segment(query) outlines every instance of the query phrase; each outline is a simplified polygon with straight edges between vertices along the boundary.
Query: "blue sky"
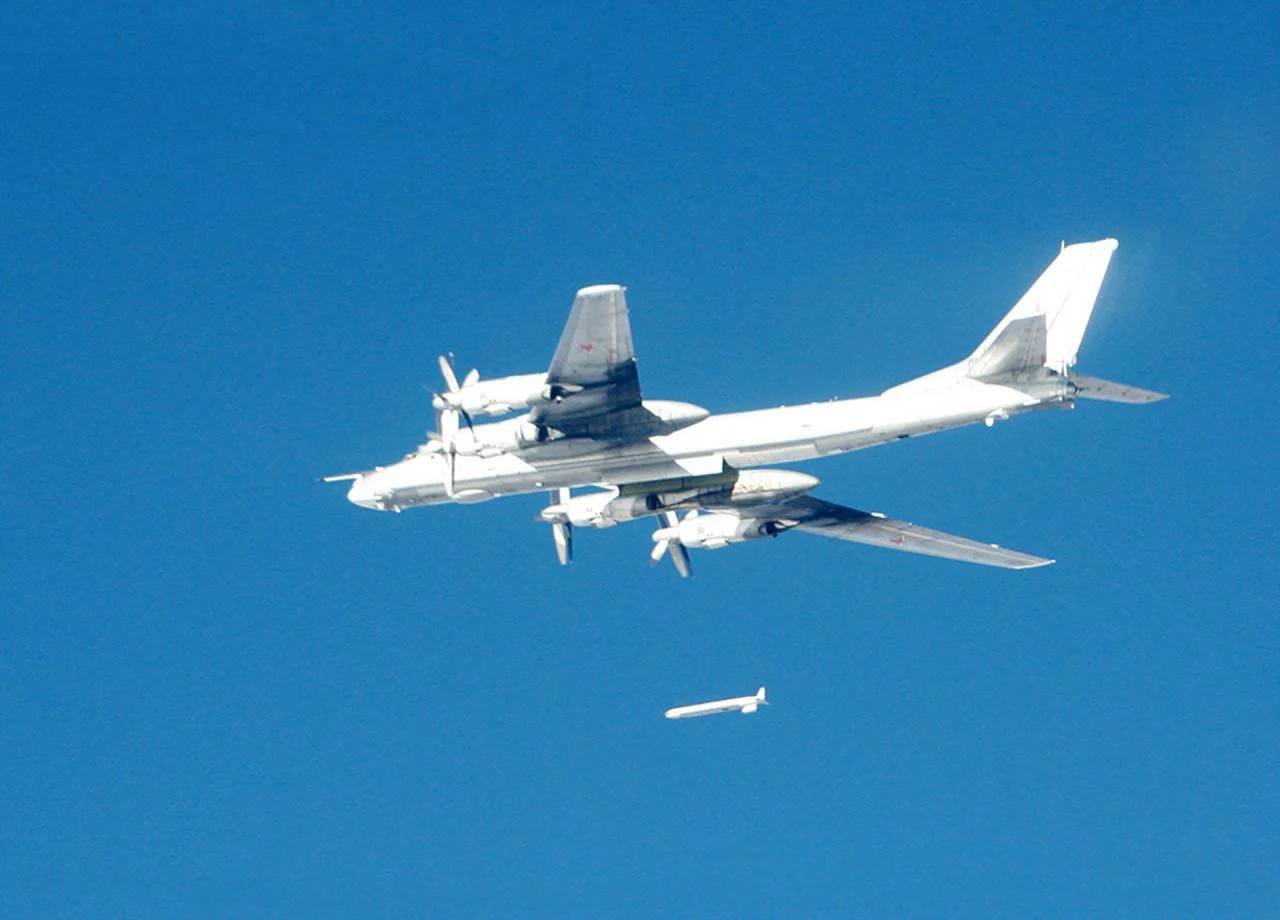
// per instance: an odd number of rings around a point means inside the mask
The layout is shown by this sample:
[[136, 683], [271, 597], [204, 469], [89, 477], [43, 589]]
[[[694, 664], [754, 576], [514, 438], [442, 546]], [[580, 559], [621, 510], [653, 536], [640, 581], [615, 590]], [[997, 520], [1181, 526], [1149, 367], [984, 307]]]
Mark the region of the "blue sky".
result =
[[[14, 916], [1081, 916], [1268, 916], [1280, 900], [1274, 455], [1280, 96], [1274, 4], [946, 8], [897, 4], [769, 6], [325, 6], [15, 8], [0, 41], [4, 374], [0, 653], [0, 910]], [[392, 516], [358, 510], [314, 477], [396, 458], [423, 438], [440, 350], [491, 376], [544, 369], [578, 286], [626, 283], [646, 394], [727, 410], [878, 391], [967, 354], [1067, 240], [1120, 239], [1082, 355], [1081, 370], [1174, 394], [1145, 409], [1093, 404], [808, 464], [824, 497], [1058, 558], [1051, 569], [1011, 574], [798, 536], [696, 556], [694, 581], [646, 564], [648, 526], [580, 535], [575, 565], [559, 569], [534, 496]], [[757, 717], [665, 722], [663, 708], [763, 684], [775, 704]]]

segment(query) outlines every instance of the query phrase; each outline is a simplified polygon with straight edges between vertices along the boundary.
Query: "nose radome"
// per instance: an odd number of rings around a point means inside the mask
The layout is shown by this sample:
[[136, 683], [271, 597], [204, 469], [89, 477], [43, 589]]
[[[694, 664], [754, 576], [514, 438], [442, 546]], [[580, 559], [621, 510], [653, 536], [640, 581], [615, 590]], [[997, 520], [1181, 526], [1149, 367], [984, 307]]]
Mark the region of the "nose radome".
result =
[[373, 486], [366, 477], [361, 477], [354, 480], [346, 498], [353, 504], [374, 510], [381, 510], [381, 504]]

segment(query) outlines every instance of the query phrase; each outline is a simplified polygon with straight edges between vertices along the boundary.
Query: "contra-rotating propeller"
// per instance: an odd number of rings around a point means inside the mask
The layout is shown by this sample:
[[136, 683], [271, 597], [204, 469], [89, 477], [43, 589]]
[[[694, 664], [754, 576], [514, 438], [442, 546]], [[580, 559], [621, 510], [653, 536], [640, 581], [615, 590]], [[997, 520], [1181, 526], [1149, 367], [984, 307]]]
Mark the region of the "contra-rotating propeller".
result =
[[456, 442], [461, 419], [474, 434], [474, 427], [470, 414], [462, 407], [459, 394], [463, 387], [471, 386], [479, 380], [479, 371], [473, 368], [459, 384], [451, 355], [439, 355], [438, 364], [446, 386], [444, 393], [434, 393], [432, 403], [437, 412], [437, 429], [446, 461], [445, 491], [449, 496], [453, 496], [457, 450]]
[[[680, 541], [678, 535], [679, 516], [675, 511], [665, 511], [661, 513], [659, 527], [654, 536], [655, 545], [651, 555], [651, 561], [654, 565], [661, 561], [664, 555], [669, 553], [673, 563], [682, 578], [689, 578], [692, 574], [691, 565], [687, 549]], [[693, 509], [686, 514], [686, 519], [695, 518], [698, 514], [698, 509]], [[658, 537], [663, 531], [667, 531], [664, 536]]]

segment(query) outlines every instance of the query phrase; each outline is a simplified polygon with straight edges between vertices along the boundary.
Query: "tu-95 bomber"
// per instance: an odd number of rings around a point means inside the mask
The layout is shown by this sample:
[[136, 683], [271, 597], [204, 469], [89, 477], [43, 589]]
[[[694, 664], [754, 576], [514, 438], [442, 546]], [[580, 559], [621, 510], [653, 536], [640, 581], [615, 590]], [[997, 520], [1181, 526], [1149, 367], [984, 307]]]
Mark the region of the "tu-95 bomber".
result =
[[[641, 519], [654, 520], [652, 560], [669, 556], [682, 577], [690, 575], [689, 549], [711, 549], [796, 531], [908, 552], [1012, 569], [1040, 567], [1054, 561], [815, 498], [816, 477], [794, 470], [761, 468], [853, 451], [969, 424], [993, 425], [1017, 414], [1048, 408], [1072, 408], [1079, 398], [1146, 404], [1165, 395], [1075, 373], [1077, 353], [1117, 242], [1108, 239], [1065, 246], [1036, 282], [966, 359], [869, 397], [714, 415], [695, 404], [642, 398], [625, 289], [615, 284], [580, 289], [547, 372], [485, 379], [474, 370], [459, 379], [450, 358], [439, 358], [445, 388], [433, 397], [437, 425], [428, 442], [398, 462], [325, 479], [350, 482], [348, 500], [365, 508], [395, 512], [440, 503], [470, 503], [546, 489], [551, 499], [539, 518], [549, 526], [560, 563], [571, 562], [574, 528], [604, 528]], [[483, 424], [478, 418], [508, 416]]]

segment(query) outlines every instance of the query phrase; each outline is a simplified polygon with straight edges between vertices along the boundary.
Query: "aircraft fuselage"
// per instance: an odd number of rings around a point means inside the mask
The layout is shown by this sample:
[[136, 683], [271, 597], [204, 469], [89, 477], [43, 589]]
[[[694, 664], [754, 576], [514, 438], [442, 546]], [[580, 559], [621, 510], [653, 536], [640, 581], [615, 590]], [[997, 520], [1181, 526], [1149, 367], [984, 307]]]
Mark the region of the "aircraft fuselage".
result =
[[[360, 506], [391, 511], [446, 502], [468, 503], [501, 496], [556, 488], [655, 481], [716, 473], [725, 463], [736, 469], [807, 460], [857, 450], [897, 440], [981, 422], [989, 423], [1032, 409], [1071, 406], [1074, 393], [1063, 377], [1018, 382], [1018, 388], [972, 380], [931, 389], [925, 377], [877, 396], [715, 415], [671, 433], [637, 440], [573, 437], [512, 448], [458, 453], [452, 495], [446, 491], [447, 460], [436, 442], [396, 463], [367, 472], [354, 481], [347, 498]], [[476, 446], [524, 419], [474, 426]]]

